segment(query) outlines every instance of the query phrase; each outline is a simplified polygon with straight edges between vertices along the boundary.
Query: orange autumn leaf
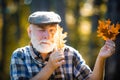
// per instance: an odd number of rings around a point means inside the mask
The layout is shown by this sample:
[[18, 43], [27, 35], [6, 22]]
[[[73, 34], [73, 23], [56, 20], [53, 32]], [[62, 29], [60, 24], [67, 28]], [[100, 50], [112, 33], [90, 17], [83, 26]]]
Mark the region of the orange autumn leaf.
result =
[[111, 24], [111, 21], [110, 20], [104, 21], [100, 21], [99, 19], [98, 31], [97, 29], [98, 36], [103, 38], [105, 40], [109, 40], [107, 39], [114, 40], [115, 40], [116, 36], [117, 35], [118, 35], [120, 27], [120, 24], [117, 23], [115, 26], [115, 24]]
[[54, 37], [55, 44], [57, 49], [62, 49], [64, 47], [66, 40], [64, 40], [67, 36], [67, 32], [63, 33], [61, 32], [63, 32], [63, 28], [62, 28], [59, 26], [57, 26], [57, 31]]

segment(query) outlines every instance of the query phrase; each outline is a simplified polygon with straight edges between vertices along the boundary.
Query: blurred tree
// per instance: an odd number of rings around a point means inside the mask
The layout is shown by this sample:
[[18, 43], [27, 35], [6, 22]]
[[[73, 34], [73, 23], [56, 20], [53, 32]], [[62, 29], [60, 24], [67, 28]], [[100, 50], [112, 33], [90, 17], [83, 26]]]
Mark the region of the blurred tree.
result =
[[[95, 43], [97, 43], [97, 39], [95, 34], [96, 34], [97, 29], [98, 21], [100, 18], [101, 14], [100, 7], [103, 3], [102, 4], [102, 0], [94, 0], [93, 3], [93, 7], [94, 11], [93, 9], [93, 15], [89, 18], [91, 18], [92, 25], [91, 32], [92, 32], [90, 37], [89, 44], [89, 52], [88, 50], [89, 54], [87, 54], [91, 57], [90, 58], [95, 57], [98, 55], [94, 52], [95, 50], [96, 48], [97, 50], [98, 44]], [[90, 60], [90, 65], [93, 70], [94, 66], [94, 65], [96, 58], [90, 59], [91, 61]]]
[[[6, 44], [6, 39], [7, 41], [6, 37], [6, 33], [4, 32], [6, 32], [7, 28], [6, 24], [3, 24], [2, 31], [2, 39], [1, 37], [2, 41], [1, 39], [2, 43], [1, 47], [2, 45], [2, 47], [1, 51], [2, 49], [1, 54], [2, 52], [1, 56], [0, 67], [0, 76], [1, 80], [5, 79], [4, 76], [3, 77], [5, 66], [4, 68], [5, 62], [4, 64], [6, 52], [5, 50]], [[2, 17], [3, 23], [6, 23], [6, 5], [5, 0], [2, 0], [1, 3], [2, 7], [1, 5], [2, 9], [1, 8], [2, 11]], [[4, 35], [3, 36], [3, 34], [4, 34]]]
[[69, 35], [68, 33], [69, 41], [69, 43], [68, 41], [69, 45], [71, 45], [78, 50], [80, 46], [80, 41], [79, 32], [80, 18], [80, 2], [82, 1], [78, 0], [73, 1], [75, 2], [67, 0], [66, 1], [67, 3], [66, 4], [67, 8], [66, 6], [67, 9], [66, 10], [67, 14], [65, 15], [69, 18], [67, 19], [68, 21], [67, 20], [68, 24], [67, 24], [69, 31], [68, 30]]
[[79, 14], [80, 8], [80, 0], [76, 0], [75, 3], [74, 10], [73, 14], [74, 13], [75, 22], [74, 29], [74, 45], [77, 50], [80, 46], [79, 44], [80, 42], [80, 37], [76, 35], [79, 35], [79, 31], [78, 31], [80, 23], [79, 19], [80, 21], [80, 12]]
[[[109, 58], [107, 59], [106, 64], [105, 79], [106, 80], [120, 80], [120, 61], [119, 63], [120, 59], [120, 34], [119, 34], [116, 39], [115, 41], [116, 47], [115, 54]], [[109, 19], [113, 22], [111, 23], [117, 24], [115, 23], [120, 23], [120, 0], [108, 0], [107, 5], [107, 7], [108, 11], [107, 9], [106, 19]]]
[[[1, 47], [0, 51], [1, 49], [0, 62], [0, 80], [8, 80], [10, 78], [9, 74], [10, 76], [9, 72], [10, 66], [9, 68], [10, 62], [10, 58], [13, 51], [13, 49], [14, 51], [16, 47], [19, 47], [19, 42], [20, 43], [21, 43], [23, 38], [25, 39], [25, 36], [22, 35], [24, 35], [23, 30], [27, 28], [25, 28], [26, 24], [25, 26], [26, 19], [23, 18], [27, 18], [26, 17], [25, 13], [26, 14], [28, 10], [24, 12], [25, 8], [26, 9], [25, 5], [23, 9], [20, 9], [24, 6], [21, 6], [21, 0], [12, 0], [8, 1], [4, 0], [1, 0], [0, 5], [1, 5], [0, 9], [1, 8], [2, 23], [0, 23], [1, 24], [2, 24], [1, 30], [2, 28], [1, 37]], [[20, 26], [23, 24], [22, 21], [24, 22], [24, 27]], [[24, 40], [24, 43], [27, 43], [27, 40]], [[23, 45], [21, 44], [20, 44], [21, 47]], [[24, 13], [24, 15], [21, 14]], [[22, 15], [23, 17], [20, 16]]]

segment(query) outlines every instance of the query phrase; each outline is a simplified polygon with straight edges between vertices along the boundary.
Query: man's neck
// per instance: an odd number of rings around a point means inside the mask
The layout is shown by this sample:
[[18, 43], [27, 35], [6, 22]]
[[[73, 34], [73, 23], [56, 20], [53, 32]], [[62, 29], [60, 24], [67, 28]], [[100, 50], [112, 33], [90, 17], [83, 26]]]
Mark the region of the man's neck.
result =
[[40, 55], [41, 55], [43, 60], [45, 60], [48, 55], [48, 53], [40, 53]]

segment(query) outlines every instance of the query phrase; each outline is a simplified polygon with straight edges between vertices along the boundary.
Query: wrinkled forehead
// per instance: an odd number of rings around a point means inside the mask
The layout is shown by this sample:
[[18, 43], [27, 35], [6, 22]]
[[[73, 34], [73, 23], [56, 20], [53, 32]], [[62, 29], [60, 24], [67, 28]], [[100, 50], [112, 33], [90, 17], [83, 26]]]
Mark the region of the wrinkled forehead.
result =
[[51, 27], [53, 27], [57, 28], [58, 24], [56, 23], [51, 23], [47, 24], [30, 24], [34, 27], [38, 27], [44, 29]]

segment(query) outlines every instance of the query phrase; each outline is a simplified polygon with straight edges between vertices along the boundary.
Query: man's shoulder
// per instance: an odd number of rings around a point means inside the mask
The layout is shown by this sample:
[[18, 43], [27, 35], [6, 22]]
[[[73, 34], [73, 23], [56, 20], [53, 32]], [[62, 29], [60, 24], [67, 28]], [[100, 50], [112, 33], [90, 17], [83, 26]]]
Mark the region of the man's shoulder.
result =
[[16, 57], [23, 58], [28, 55], [30, 54], [28, 54], [30, 51], [30, 46], [26, 46], [18, 48], [17, 49], [13, 51], [12, 57]]
[[68, 57], [69, 55], [71, 56], [75, 59], [73, 60], [81, 61], [83, 64], [85, 61], [79, 51], [74, 48], [70, 46], [67, 46], [66, 44], [65, 49], [69, 49], [67, 50], [68, 52]]
[[75, 48], [68, 45], [65, 45], [65, 51], [69, 52], [70, 54], [77, 55], [75, 54], [80, 54], [78, 50], [75, 49]]
[[67, 50], [74, 52], [78, 52], [76, 49], [71, 46], [67, 45], [65, 45], [65, 49], [69, 49]]

